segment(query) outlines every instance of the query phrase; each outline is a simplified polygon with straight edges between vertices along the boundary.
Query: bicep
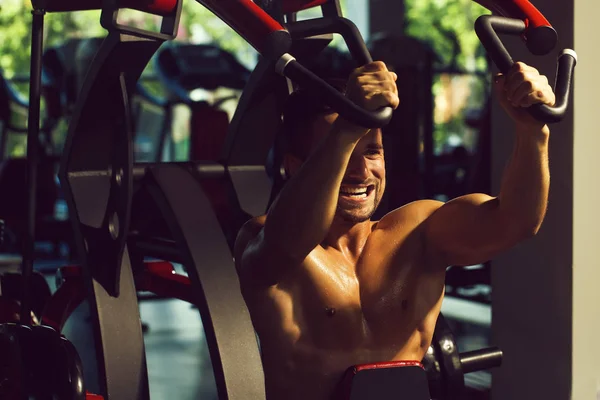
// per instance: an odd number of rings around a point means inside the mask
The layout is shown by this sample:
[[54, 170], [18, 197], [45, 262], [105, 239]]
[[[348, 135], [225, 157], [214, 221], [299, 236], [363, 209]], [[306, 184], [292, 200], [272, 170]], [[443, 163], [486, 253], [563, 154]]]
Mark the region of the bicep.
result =
[[497, 198], [478, 193], [462, 196], [442, 205], [426, 219], [425, 233], [429, 248], [439, 253], [447, 265], [473, 265], [488, 261], [500, 252], [513, 246], [522, 238], [509, 216], [503, 214]]

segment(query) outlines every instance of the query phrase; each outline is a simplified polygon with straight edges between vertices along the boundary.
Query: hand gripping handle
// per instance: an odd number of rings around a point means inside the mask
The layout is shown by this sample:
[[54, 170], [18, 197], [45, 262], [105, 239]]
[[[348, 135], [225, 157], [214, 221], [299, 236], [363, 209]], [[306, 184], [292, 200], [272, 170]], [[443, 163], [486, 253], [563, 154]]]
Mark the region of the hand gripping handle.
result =
[[[326, 102], [343, 117], [349, 121], [368, 128], [377, 128], [387, 125], [391, 119], [393, 111], [392, 107], [384, 107], [376, 111], [369, 111], [355, 104], [345, 96], [312, 72], [303, 66], [292, 56], [286, 53], [281, 56], [276, 64], [277, 72], [291, 79], [307, 89], [312, 90], [318, 95], [323, 96]], [[350, 21], [344, 18], [338, 17], [334, 18], [322, 18], [291, 23], [287, 28], [292, 38], [300, 38], [332, 33], [339, 33], [344, 39], [354, 60], [361, 66], [373, 61], [368, 49], [357, 27]]]
[[[516, 35], [522, 35], [526, 29], [526, 24], [523, 20], [490, 15], [485, 15], [478, 18], [475, 24], [475, 31], [490, 57], [502, 73], [507, 73], [514, 63], [513, 59], [500, 39], [497, 33]], [[539, 121], [547, 123], [556, 123], [562, 120], [568, 107], [568, 99], [574, 71], [577, 60], [577, 56], [574, 50], [564, 49], [558, 59], [558, 66], [554, 90], [557, 99], [554, 106], [539, 104], [532, 105], [528, 109], [531, 115]]]

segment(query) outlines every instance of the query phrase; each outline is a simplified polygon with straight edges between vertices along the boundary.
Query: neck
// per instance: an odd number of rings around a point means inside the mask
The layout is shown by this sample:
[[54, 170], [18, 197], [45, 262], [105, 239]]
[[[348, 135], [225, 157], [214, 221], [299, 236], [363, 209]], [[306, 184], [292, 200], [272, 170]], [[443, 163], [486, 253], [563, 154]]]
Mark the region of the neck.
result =
[[341, 252], [344, 256], [354, 261], [357, 261], [372, 230], [373, 223], [370, 219], [359, 223], [347, 222], [335, 216], [327, 235], [322, 243], [323, 247], [331, 247], [336, 249]]

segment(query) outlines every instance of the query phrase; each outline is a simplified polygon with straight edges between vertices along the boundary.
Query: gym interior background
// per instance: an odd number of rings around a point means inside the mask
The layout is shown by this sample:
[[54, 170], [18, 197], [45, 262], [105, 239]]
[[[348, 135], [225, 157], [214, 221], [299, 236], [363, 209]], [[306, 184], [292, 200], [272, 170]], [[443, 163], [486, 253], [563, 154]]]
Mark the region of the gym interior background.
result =
[[[578, 400], [600, 398], [600, 350], [595, 332], [600, 331], [599, 296], [596, 286], [600, 273], [596, 240], [600, 235], [596, 205], [599, 138], [595, 135], [594, 115], [599, 111], [596, 93], [600, 93], [600, 81], [592, 66], [600, 60], [593, 45], [600, 37], [593, 27], [600, 8], [593, 0], [533, 1], [559, 32], [559, 47], [575, 48], [580, 58], [575, 75], [571, 108], [563, 122], [552, 127], [551, 148], [552, 185], [549, 210], [542, 230], [535, 238], [485, 265], [449, 270], [443, 312], [449, 321], [461, 352], [492, 345], [501, 347], [505, 356], [501, 368], [465, 375], [465, 384], [473, 390], [473, 398], [514, 399], [537, 398]], [[341, 0], [343, 14], [357, 25], [376, 59], [381, 59], [399, 71], [400, 99], [414, 105], [394, 127], [411, 138], [387, 139], [388, 170], [399, 182], [391, 186], [382, 206], [392, 208], [419, 198], [448, 199], [471, 191], [496, 191], [511, 148], [511, 123], [490, 95], [492, 67], [472, 28], [476, 17], [489, 12], [471, 0]], [[135, 136], [134, 151], [136, 162], [170, 162], [197, 159], [194, 131], [203, 112], [199, 104], [211, 104], [232, 118], [250, 71], [258, 64], [258, 54], [230, 28], [198, 3], [184, 1], [181, 23], [175, 44], [164, 44], [142, 75], [132, 101]], [[70, 119], [88, 66], [103, 35], [99, 10], [48, 14], [44, 34], [42, 126], [45, 174], [40, 172], [39, 207], [43, 215], [38, 229], [35, 268], [54, 292], [57, 268], [77, 262], [69, 227], [67, 208], [55, 178]], [[29, 0], [3, 0], [0, 4], [0, 187], [0, 218], [6, 222], [0, 272], [8, 274], [19, 269], [26, 189], [22, 159], [26, 154], [31, 23]], [[217, 399], [215, 383], [201, 320], [196, 309], [183, 301], [156, 297], [140, 291], [139, 297], [152, 399]], [[96, 381], [94, 344], [90, 332], [88, 310], [83, 303], [67, 322], [64, 332], [78, 348], [86, 369], [86, 383], [93, 392]], [[191, 70], [202, 57], [214, 61], [228, 57], [217, 50], [221, 49], [235, 58], [231, 65], [241, 80], [210, 87], [189, 81], [202, 75], [202, 69]], [[506, 39], [514, 57], [530, 63], [552, 79], [555, 74], [555, 54], [533, 58], [519, 42]], [[344, 42], [337, 37], [317, 68], [347, 70], [349, 62]], [[159, 18], [129, 10], [120, 16], [124, 21], [141, 26], [157, 25]], [[210, 51], [177, 50], [184, 45], [210, 45]], [[318, 9], [301, 13], [298, 19], [318, 17]], [[172, 61], [179, 55], [187, 67]], [[178, 272], [187, 273], [180, 265], [175, 265]]]

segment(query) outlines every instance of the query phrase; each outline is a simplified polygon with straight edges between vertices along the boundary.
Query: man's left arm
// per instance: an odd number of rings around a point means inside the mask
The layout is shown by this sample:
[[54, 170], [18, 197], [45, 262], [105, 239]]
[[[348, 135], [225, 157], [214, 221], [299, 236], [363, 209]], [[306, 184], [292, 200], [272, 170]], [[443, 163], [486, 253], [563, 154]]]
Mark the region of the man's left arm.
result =
[[524, 108], [536, 103], [554, 104], [555, 98], [546, 78], [539, 75], [538, 71], [521, 63], [517, 63], [506, 76], [497, 76], [495, 86], [496, 92], [503, 107], [516, 123], [515, 137], [512, 155], [504, 173], [499, 195], [495, 197], [483, 194], [472, 194], [459, 197], [437, 208], [425, 221], [425, 233], [429, 251], [439, 254], [447, 265], [472, 265], [487, 261], [499, 253], [512, 247], [521, 241], [536, 234], [542, 223], [546, 212], [550, 179], [548, 163], [548, 152], [549, 128], [544, 124], [533, 119]]

